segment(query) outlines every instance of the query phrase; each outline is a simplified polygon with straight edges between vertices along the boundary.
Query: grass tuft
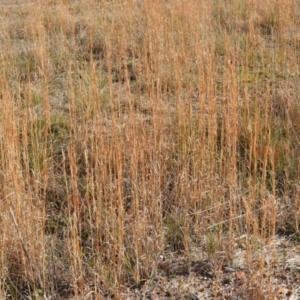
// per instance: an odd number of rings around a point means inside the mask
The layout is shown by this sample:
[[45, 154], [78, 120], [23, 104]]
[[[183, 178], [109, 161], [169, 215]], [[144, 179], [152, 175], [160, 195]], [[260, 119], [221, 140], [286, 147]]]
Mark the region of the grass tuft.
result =
[[[248, 268], [262, 272], [262, 267], [251, 263], [253, 255], [271, 243], [277, 235], [292, 235], [295, 241], [299, 240], [299, 157], [300, 153], [299, 90], [299, 2], [286, 0], [284, 6], [278, 0], [267, 0], [262, 3], [256, 0], [176, 1], [68, 1], [56, 0], [7, 6], [0, 3], [0, 102], [0, 199], [1, 203], [0, 224], [0, 295], [7, 299], [83, 299], [87, 294], [99, 299], [111, 296], [118, 300], [125, 288], [141, 286], [159, 272], [162, 256], [183, 255], [189, 260], [194, 248], [203, 249], [203, 255], [220, 264], [234, 265], [234, 254], [242, 248], [247, 252]], [[256, 292], [245, 296], [263, 298], [263, 290], [259, 287]]]

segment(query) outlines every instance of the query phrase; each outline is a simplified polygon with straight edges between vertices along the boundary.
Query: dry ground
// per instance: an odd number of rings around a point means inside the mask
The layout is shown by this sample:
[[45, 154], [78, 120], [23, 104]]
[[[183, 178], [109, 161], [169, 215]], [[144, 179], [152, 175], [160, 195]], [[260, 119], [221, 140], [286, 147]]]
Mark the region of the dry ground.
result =
[[[122, 295], [122, 299], [188, 299], [192, 300], [201, 299], [224, 299], [228, 300], [239, 299], [299, 299], [300, 295], [299, 285], [300, 281], [299, 271], [300, 261], [299, 245], [296, 245], [283, 239], [278, 238], [275, 243], [257, 251], [251, 261], [247, 265], [247, 250], [242, 248], [236, 249], [231, 265], [222, 264], [222, 259], [218, 261], [207, 259], [203, 259], [203, 252], [199, 253], [199, 248], [195, 249], [195, 253], [192, 257], [190, 262], [188, 262], [178, 255], [173, 255], [173, 257], [165, 260], [160, 266], [158, 274], [145, 282], [143, 286], [138, 288], [132, 288]], [[217, 254], [222, 256], [222, 252]]]

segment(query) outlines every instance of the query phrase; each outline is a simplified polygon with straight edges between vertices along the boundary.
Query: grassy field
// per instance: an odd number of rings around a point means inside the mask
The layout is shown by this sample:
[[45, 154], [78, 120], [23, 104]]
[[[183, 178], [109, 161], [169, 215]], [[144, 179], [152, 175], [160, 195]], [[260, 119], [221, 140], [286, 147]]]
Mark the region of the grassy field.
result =
[[[189, 0], [106, 0], [38, 0], [21, 4], [0, 3], [0, 204], [0, 299], [136, 299], [125, 293], [142, 287], [165, 270], [172, 277], [165, 261], [177, 255], [188, 264], [192, 262], [194, 253], [200, 251], [203, 259], [213, 262], [215, 270], [233, 267], [235, 254], [242, 250], [245, 255], [244, 267], [252, 274], [242, 299], [276, 299], [271, 287], [266, 293], [262, 286], [262, 280], [272, 281], [272, 274], [265, 271], [266, 255], [277, 262], [283, 254], [275, 248], [276, 240], [289, 238], [299, 243], [300, 207], [300, 70], [300, 3], [296, 0]], [[249, 290], [255, 280], [256, 295]], [[212, 299], [219, 299], [216, 291]]]

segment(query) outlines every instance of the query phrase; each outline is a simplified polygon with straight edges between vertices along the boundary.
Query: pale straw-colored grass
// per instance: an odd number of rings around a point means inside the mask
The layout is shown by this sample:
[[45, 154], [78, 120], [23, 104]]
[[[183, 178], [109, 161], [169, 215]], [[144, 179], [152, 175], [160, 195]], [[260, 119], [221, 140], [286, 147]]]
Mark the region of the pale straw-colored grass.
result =
[[286, 0], [283, 6], [277, 0], [221, 1], [137, 1], [54, 1], [11, 7], [1, 6], [0, 31], [0, 193], [1, 197], [0, 234], [1, 293], [7, 298], [25, 299], [25, 294], [58, 299], [77, 298], [93, 294], [97, 300], [111, 293], [118, 299], [124, 287], [139, 284], [156, 274], [160, 256], [163, 252], [180, 251], [188, 257], [194, 247], [204, 247], [205, 255], [215, 257], [221, 254], [221, 262], [229, 265], [238, 246], [235, 238], [245, 235], [249, 267], [254, 250], [271, 242], [277, 234], [293, 233], [299, 231], [299, 154], [300, 148], [299, 125], [299, 2]]

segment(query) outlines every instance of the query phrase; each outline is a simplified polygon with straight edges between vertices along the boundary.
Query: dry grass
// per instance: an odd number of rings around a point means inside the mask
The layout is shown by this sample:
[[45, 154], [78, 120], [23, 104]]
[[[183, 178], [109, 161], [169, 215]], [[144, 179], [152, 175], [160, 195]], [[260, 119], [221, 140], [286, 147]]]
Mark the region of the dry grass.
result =
[[203, 247], [205, 255], [229, 265], [239, 245], [235, 238], [245, 235], [248, 267], [262, 271], [262, 267], [250, 264], [255, 249], [271, 244], [277, 234], [299, 233], [300, 209], [299, 155], [300, 151], [299, 2], [295, 0], [272, 0], [172, 1], [151, 0], [103, 1], [40, 0], [33, 4], [1, 5], [0, 31], [0, 189], [1, 199], [0, 228], [1, 298], [13, 299], [72, 298], [102, 299], [112, 293], [118, 299], [126, 287], [138, 285], [157, 273], [160, 254], [180, 251], [188, 260], [193, 247]]

